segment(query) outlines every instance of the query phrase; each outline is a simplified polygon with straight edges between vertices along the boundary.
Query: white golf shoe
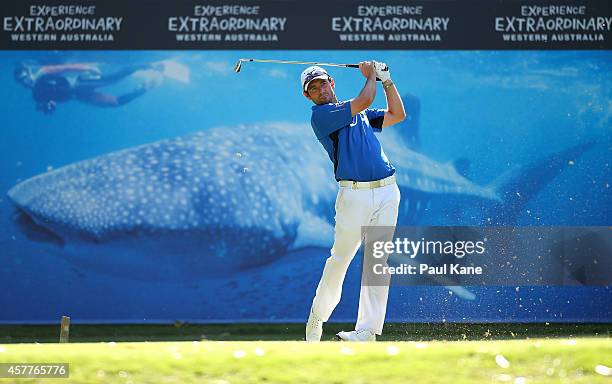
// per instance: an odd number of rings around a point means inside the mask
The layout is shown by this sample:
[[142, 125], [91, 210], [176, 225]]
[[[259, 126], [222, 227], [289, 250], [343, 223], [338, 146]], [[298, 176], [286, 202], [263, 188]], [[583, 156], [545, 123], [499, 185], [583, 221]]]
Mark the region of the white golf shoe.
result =
[[357, 330], [349, 332], [343, 331], [336, 334], [336, 338], [341, 341], [360, 342], [371, 342], [376, 341], [376, 335], [368, 330]]
[[321, 340], [322, 332], [322, 327], [323, 321], [311, 311], [306, 326], [305, 335], [306, 333], [306, 342], [318, 342]]

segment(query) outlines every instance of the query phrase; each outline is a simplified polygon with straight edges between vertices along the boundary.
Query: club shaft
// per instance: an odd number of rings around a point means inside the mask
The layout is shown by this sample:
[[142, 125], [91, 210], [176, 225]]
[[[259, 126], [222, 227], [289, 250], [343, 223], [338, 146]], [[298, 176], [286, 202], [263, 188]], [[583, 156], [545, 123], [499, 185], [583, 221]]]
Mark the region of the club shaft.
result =
[[240, 59], [240, 61], [245, 62], [250, 62], [273, 63], [284, 64], [307, 65], [331, 66], [336, 67], [342, 67], [359, 68], [359, 64], [350, 64], [328, 63], [320, 62], [298, 61], [275, 60], [257, 59]]

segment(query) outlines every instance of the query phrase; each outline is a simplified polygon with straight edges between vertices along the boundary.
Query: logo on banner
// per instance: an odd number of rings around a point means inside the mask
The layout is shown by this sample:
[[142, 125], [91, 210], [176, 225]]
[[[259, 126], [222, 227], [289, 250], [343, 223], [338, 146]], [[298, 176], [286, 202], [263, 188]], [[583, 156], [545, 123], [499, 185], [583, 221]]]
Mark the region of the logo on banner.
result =
[[54, 6], [44, 5], [33, 5], [29, 7], [26, 16], [20, 15], [4, 16], [2, 20], [3, 31], [10, 33], [10, 41], [15, 42], [110, 42], [115, 41], [115, 33], [120, 31], [124, 17], [116, 17], [110, 16], [100, 17], [96, 16], [96, 5], [58, 5]]
[[331, 17], [331, 30], [337, 34], [339, 42], [442, 42], [444, 35], [449, 30], [450, 17], [428, 15], [424, 6], [398, 5], [359, 5], [356, 9], [356, 16], [347, 16]]
[[571, 42], [584, 43], [605, 41], [611, 29], [612, 23], [612, 17], [599, 15], [589, 15], [587, 5], [521, 5], [519, 15], [512, 15], [495, 17], [494, 24], [495, 30], [504, 42], [514, 43], [531, 42]]
[[287, 17], [261, 16], [261, 6], [257, 5], [196, 5], [192, 16], [174, 16], [168, 18], [168, 31], [174, 33], [177, 42], [278, 42], [280, 38], [279, 34], [284, 31], [286, 27]]

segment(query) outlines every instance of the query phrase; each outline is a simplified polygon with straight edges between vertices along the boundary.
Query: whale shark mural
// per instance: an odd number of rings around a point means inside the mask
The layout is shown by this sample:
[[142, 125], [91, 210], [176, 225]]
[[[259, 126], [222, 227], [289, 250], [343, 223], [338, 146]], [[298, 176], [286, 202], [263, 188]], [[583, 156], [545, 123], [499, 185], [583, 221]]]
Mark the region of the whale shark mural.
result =
[[[333, 241], [333, 209], [337, 188], [328, 159], [308, 124], [276, 123], [214, 128], [185, 136], [130, 148], [79, 162], [31, 178], [9, 189], [8, 195], [18, 209], [17, 221], [26, 235], [79, 266], [129, 278], [180, 280], [231, 273], [268, 264], [294, 250], [306, 247], [330, 248]], [[385, 129], [380, 136], [387, 154], [397, 169], [397, 178], [402, 194], [398, 225], [438, 224], [461, 225], [498, 225], [511, 224], [523, 204], [590, 147], [590, 143], [578, 145], [511, 172], [490, 185], [481, 186], [466, 178], [467, 162], [440, 163], [418, 152], [418, 118], [407, 121], [403, 126]], [[418, 104], [405, 97], [409, 115], [418, 117]]]

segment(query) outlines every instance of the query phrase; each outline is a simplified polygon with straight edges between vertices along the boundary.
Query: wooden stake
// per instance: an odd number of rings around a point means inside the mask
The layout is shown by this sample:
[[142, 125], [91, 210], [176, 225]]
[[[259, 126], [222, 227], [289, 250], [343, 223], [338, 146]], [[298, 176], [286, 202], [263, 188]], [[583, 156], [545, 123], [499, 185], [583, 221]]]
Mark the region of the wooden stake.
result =
[[62, 316], [61, 321], [59, 342], [61, 343], [65, 343], [69, 342], [69, 335], [70, 321], [70, 317], [66, 316]]

